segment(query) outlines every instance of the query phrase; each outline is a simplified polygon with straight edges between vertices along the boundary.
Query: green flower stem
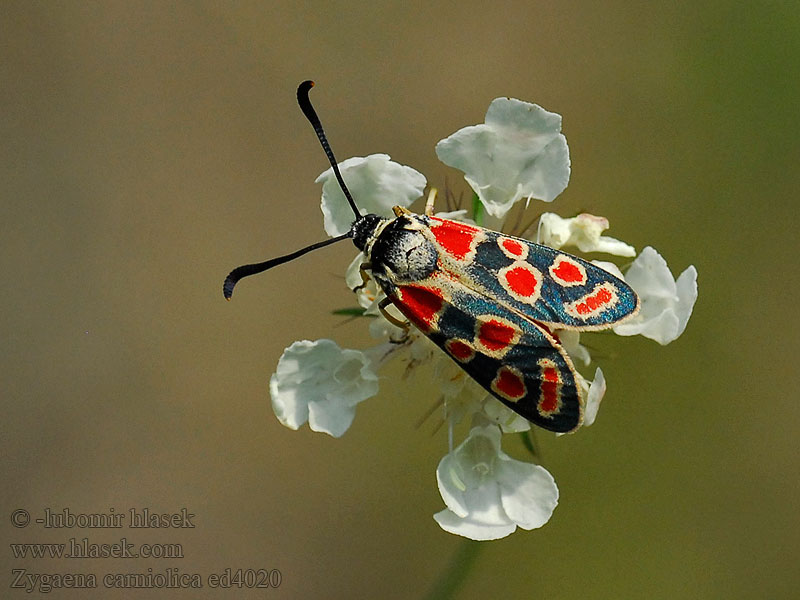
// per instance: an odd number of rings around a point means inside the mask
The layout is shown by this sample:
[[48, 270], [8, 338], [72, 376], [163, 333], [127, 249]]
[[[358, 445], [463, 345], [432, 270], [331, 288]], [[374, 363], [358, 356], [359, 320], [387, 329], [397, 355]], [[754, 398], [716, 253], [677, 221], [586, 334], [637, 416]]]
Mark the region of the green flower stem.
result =
[[483, 206], [479, 199], [478, 194], [473, 192], [472, 201], [472, 209], [473, 219], [478, 226], [482, 226], [483, 218]]
[[541, 453], [537, 447], [535, 436], [535, 432], [532, 429], [528, 431], [520, 432], [520, 436], [525, 447], [531, 454], [538, 464], [542, 463]]
[[449, 564], [425, 597], [429, 600], [444, 600], [455, 597], [458, 591], [470, 573], [473, 565], [477, 559], [481, 545], [478, 541], [464, 538], [450, 560]]

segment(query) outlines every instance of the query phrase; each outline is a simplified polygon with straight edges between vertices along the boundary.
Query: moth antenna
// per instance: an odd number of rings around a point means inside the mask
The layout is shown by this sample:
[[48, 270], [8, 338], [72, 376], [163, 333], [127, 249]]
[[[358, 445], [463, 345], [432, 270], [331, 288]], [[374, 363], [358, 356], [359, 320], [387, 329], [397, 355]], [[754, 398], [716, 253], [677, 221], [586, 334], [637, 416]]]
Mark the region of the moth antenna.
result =
[[232, 270], [225, 280], [223, 286], [223, 294], [226, 300], [230, 300], [237, 282], [244, 277], [260, 273], [279, 265], [290, 261], [316, 249], [320, 248], [351, 237], [353, 232], [349, 231], [348, 232], [336, 237], [316, 243], [286, 255], [268, 260], [260, 263], [243, 265]]
[[297, 95], [298, 103], [305, 116], [311, 124], [321, 144], [332, 167], [338, 182], [357, 220], [362, 217], [345, 183], [339, 170], [337, 162], [328, 142], [325, 132], [315, 110], [312, 105], [309, 98], [309, 91], [315, 84], [312, 80], [307, 80], [300, 84], [297, 90]]

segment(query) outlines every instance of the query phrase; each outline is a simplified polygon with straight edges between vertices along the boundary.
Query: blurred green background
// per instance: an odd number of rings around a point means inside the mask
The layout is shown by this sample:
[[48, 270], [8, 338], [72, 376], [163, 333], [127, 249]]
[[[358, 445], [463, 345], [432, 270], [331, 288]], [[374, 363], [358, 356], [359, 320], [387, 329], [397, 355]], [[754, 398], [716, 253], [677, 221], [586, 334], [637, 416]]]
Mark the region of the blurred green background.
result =
[[[381, 395], [360, 406], [354, 425], [342, 439], [284, 429], [271, 412], [266, 384], [283, 349], [294, 340], [332, 337], [345, 347], [372, 345], [363, 322], [346, 323], [329, 312], [354, 303], [341, 278], [355, 250], [343, 243], [245, 283], [230, 304], [221, 297], [222, 278], [236, 265], [277, 255], [323, 238], [316, 177], [328, 164], [295, 102], [295, 88], [304, 78], [318, 81], [313, 97], [339, 159], [383, 151], [423, 172], [431, 183], [467, 189], [459, 174], [436, 161], [433, 144], [461, 127], [481, 122], [489, 102], [497, 96], [516, 96], [562, 114], [574, 169], [570, 185], [550, 208], [566, 216], [584, 210], [610, 218], [610, 235], [661, 251], [676, 275], [691, 263], [699, 270], [699, 299], [685, 335], [666, 348], [636, 337], [603, 344], [609, 389], [595, 427], [565, 439], [539, 434], [545, 463], [560, 485], [561, 503], [545, 528], [480, 545], [457, 598], [794, 598], [800, 585], [800, 527], [798, 355], [797, 195], [800, 11], [796, 2], [588, 2], [405, 2], [191, 2], [3, 2], [0, 6], [0, 172], [2, 244], [2, 532], [8, 542], [118, 541], [182, 543], [186, 557], [178, 560], [21, 560], [0, 547], [4, 587], [16, 567], [35, 572], [220, 572], [227, 567], [280, 569], [284, 579], [274, 598], [423, 598], [450, 567], [471, 551], [460, 538], [442, 532], [430, 516], [442, 508], [434, 472], [447, 447], [447, 432], [414, 425], [434, 399], [424, 378], [397, 385], [398, 368], [388, 370]], [[85, 513], [146, 507], [158, 512], [195, 512], [195, 530], [15, 530], [7, 517], [19, 507], [37, 516], [47, 507]], [[63, 598], [170, 597], [165, 591], [57, 592]], [[180, 597], [262, 597], [265, 591], [207, 590]], [[522, 443], [508, 439], [505, 451], [525, 459]]]

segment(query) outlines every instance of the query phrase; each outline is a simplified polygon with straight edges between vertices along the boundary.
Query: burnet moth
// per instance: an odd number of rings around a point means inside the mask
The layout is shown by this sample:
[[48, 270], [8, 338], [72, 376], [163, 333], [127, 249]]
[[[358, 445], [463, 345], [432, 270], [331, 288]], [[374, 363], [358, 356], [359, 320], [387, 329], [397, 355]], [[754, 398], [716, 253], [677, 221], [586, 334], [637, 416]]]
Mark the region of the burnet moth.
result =
[[[530, 241], [471, 225], [434, 216], [430, 200], [423, 216], [395, 206], [393, 219], [360, 212], [341, 175], [318, 116], [307, 95], [314, 83], [306, 80], [296, 90], [299, 106], [313, 127], [355, 218], [348, 232], [281, 257], [236, 268], [226, 277], [222, 291], [229, 300], [238, 280], [287, 262], [318, 248], [349, 238], [366, 257], [361, 271], [366, 280], [368, 270], [386, 295], [381, 307], [384, 317], [406, 329], [410, 322], [452, 358], [473, 379], [505, 405], [539, 427], [556, 432], [570, 432], [582, 425], [584, 398], [573, 363], [556, 336], [559, 329], [583, 331], [607, 329], [636, 314], [640, 301], [633, 289], [617, 277], [583, 259]], [[409, 322], [400, 321], [384, 310], [391, 302]]]

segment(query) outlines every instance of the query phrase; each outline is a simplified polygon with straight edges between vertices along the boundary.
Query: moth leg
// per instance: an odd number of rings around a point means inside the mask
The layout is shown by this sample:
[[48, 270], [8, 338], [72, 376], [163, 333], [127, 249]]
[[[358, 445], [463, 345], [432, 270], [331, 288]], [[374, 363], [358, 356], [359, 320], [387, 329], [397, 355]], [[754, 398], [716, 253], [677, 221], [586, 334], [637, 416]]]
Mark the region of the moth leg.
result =
[[362, 283], [354, 288], [352, 291], [356, 293], [365, 288], [368, 283], [370, 279], [369, 275], [367, 271], [372, 269], [372, 264], [368, 262], [363, 262], [360, 266], [359, 272], [362, 279]]
[[402, 321], [393, 316], [386, 310], [386, 306], [391, 305], [391, 301], [387, 296], [379, 302], [378, 307], [382, 315], [392, 324], [403, 330], [403, 335], [402, 340], [408, 337], [408, 333], [410, 328], [410, 323], [407, 321]]
[[426, 202], [424, 213], [425, 216], [433, 216], [434, 212], [434, 205], [437, 192], [437, 188], [430, 188], [430, 190]]

